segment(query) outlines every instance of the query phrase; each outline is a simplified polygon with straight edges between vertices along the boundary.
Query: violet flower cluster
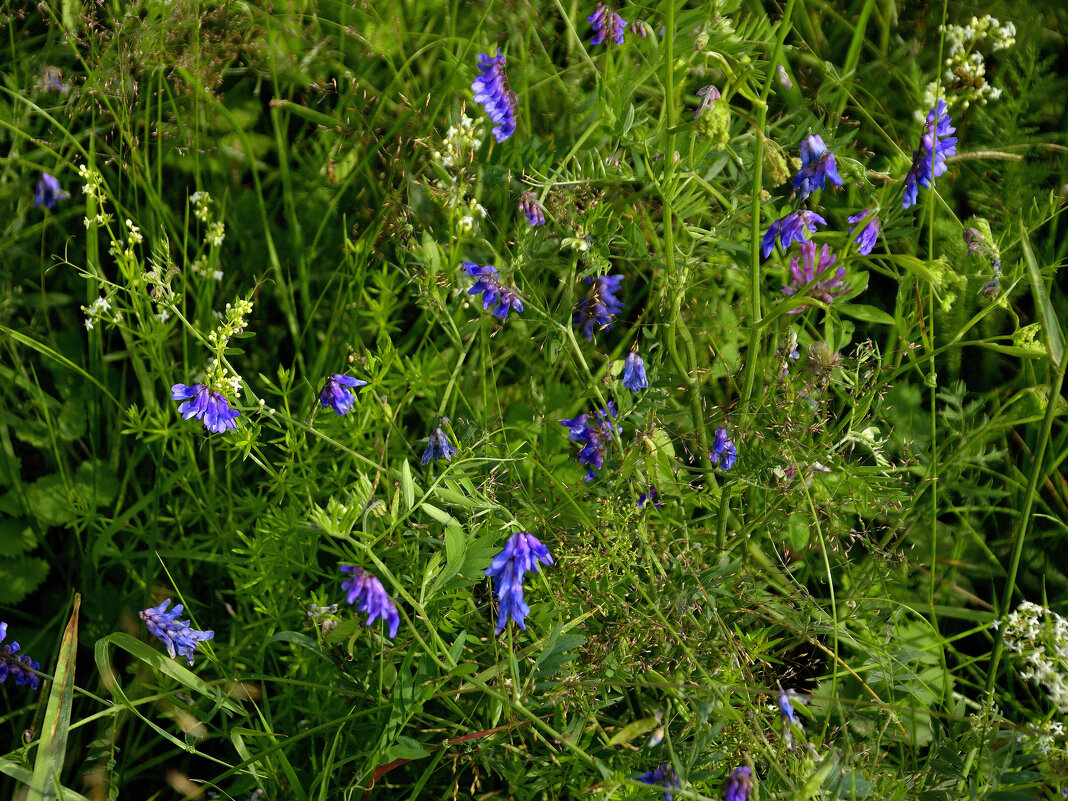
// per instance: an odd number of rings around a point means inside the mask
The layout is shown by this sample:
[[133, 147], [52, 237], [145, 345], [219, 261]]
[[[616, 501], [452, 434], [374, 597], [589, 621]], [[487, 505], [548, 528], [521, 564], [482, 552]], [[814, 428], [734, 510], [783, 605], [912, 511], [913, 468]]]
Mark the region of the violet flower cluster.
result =
[[624, 367], [622, 377], [622, 382], [623, 386], [635, 392], [646, 389], [649, 385], [643, 360], [636, 351], [631, 351], [627, 356], [624, 362]]
[[351, 411], [355, 402], [355, 394], [352, 389], [366, 386], [368, 382], [341, 374], [333, 374], [327, 378], [323, 388], [319, 394], [319, 400], [323, 408], [331, 408], [339, 415], [345, 415]]
[[203, 631], [192, 629], [189, 621], [177, 620], [183, 611], [183, 606], [179, 603], [167, 612], [172, 600], [168, 598], [157, 606], [140, 611], [138, 616], [145, 624], [149, 632], [164, 644], [170, 657], [185, 656], [189, 666], [194, 665], [194, 654], [200, 643], [214, 638], [214, 630]]
[[793, 242], [804, 243], [807, 239], [806, 233], [815, 233], [817, 224], [826, 226], [827, 222], [821, 215], [805, 210], [799, 210], [788, 214], [771, 224], [763, 237], [761, 244], [763, 258], [768, 258], [773, 250], [777, 239], [784, 254]]
[[70, 198], [69, 193], [61, 189], [57, 178], [46, 172], [42, 172], [36, 186], [33, 207], [42, 207], [54, 210], [57, 206], [58, 201]]
[[481, 293], [484, 311], [493, 307], [490, 314], [504, 321], [513, 308], [518, 314], [524, 310], [524, 305], [518, 294], [513, 287], [506, 286], [501, 283], [499, 273], [493, 265], [480, 266], [472, 262], [461, 262], [465, 274], [476, 279], [475, 283], [468, 291], [469, 296]]
[[751, 768], [747, 766], [740, 766], [731, 771], [724, 784], [725, 801], [747, 801], [753, 786], [753, 780]]
[[606, 38], [611, 38], [616, 45], [622, 45], [624, 41], [624, 29], [628, 23], [617, 13], [604, 3], [600, 3], [594, 12], [586, 20], [592, 24], [594, 35], [590, 43], [592, 47], [605, 43]]
[[[35, 671], [39, 669], [40, 665], [24, 653], [20, 653], [21, 647], [17, 641], [11, 641], [0, 646], [0, 683], [4, 682], [10, 674], [16, 685], [28, 685], [32, 691], [38, 689], [40, 680]], [[6, 622], [0, 622], [0, 643], [6, 638], [8, 625]]]
[[523, 578], [526, 572], [540, 573], [539, 563], [551, 566], [553, 560], [546, 546], [533, 535], [525, 532], [518, 532], [510, 536], [502, 550], [484, 572], [493, 579], [493, 585], [499, 604], [499, 611], [496, 630], [497, 635], [502, 632], [511, 618], [520, 629], [525, 629], [525, 619], [530, 610], [524, 598]]
[[956, 154], [957, 137], [951, 136], [955, 131], [944, 100], [940, 99], [927, 115], [921, 147], [914, 151], [911, 167], [906, 177], [902, 203], [903, 208], [907, 209], [916, 203], [918, 195], [918, 185], [930, 189], [934, 187], [934, 179], [944, 173], [947, 169], [946, 157]]
[[823, 188], [826, 180], [837, 186], [842, 186], [843, 181], [836, 168], [835, 155], [828, 150], [820, 135], [810, 135], [803, 140], [800, 147], [802, 165], [793, 182], [793, 187], [799, 191], [799, 198], [804, 201], [814, 190]]
[[526, 191], [520, 197], [518, 204], [518, 208], [526, 217], [530, 226], [534, 227], [543, 225], [547, 222], [542, 205], [537, 199], [533, 191]]
[[200, 419], [208, 431], [219, 433], [236, 428], [236, 419], [240, 413], [230, 407], [228, 399], [220, 393], [203, 384], [189, 385], [179, 383], [172, 386], [171, 399], [185, 401], [178, 406], [178, 412], [187, 420], [193, 418]]
[[450, 444], [446, 435], [440, 426], [434, 429], [429, 438], [427, 447], [422, 456], [421, 460], [421, 464], [425, 466], [431, 462], [440, 459], [451, 460], [452, 456], [457, 453], [457, 449]]
[[[848, 222], [856, 224], [860, 223], [866, 219], [868, 220], [854, 237], [854, 241], [858, 244], [858, 252], [861, 256], [870, 254], [876, 243], [880, 230], [880, 224], [877, 216], [870, 210], [864, 210], [855, 215], [848, 217]], [[854, 225], [849, 232], [852, 237], [858, 226]]]
[[669, 763], [664, 763], [652, 770], [635, 777], [635, 780], [652, 785], [659, 785], [666, 789], [663, 794], [666, 801], [671, 801], [673, 796], [669, 790], [674, 789], [678, 789], [680, 786], [679, 780], [673, 766]]
[[603, 331], [611, 329], [614, 316], [623, 310], [622, 302], [616, 297], [623, 279], [623, 275], [610, 275], [606, 276], [587, 276], [585, 282], [591, 287], [587, 296], [582, 300], [573, 321], [580, 324], [587, 341], [592, 341], [595, 331]]
[[[839, 264], [835, 270], [836, 255], [824, 244], [817, 261], [817, 246], [811, 242], [803, 242], [800, 247], [801, 259], [793, 258], [790, 265], [790, 283], [780, 288], [784, 294], [793, 295], [800, 293], [810, 296], [829, 304], [837, 297], [848, 292], [851, 287], [845, 283], [846, 272], [844, 267]], [[791, 313], [799, 313], [803, 308], [791, 309]]]
[[516, 113], [517, 99], [509, 87], [505, 70], [506, 60], [498, 48], [497, 56], [490, 56], [481, 52], [478, 56], [478, 68], [480, 73], [471, 84], [475, 101], [481, 104], [492, 121], [496, 124], [492, 131], [498, 142], [504, 142], [514, 133], [516, 126]]
[[608, 440], [613, 436], [613, 428], [618, 433], [622, 433], [622, 429], [612, 421], [618, 414], [613, 401], [609, 401], [604, 409], [597, 410], [595, 415], [583, 414], [575, 418], [560, 420], [562, 426], [569, 428], [569, 440], [583, 444], [577, 456], [579, 463], [589, 466], [585, 481], [592, 481], [596, 476], [596, 471], [602, 468]]
[[733, 441], [729, 440], [726, 428], [716, 428], [712, 452], [709, 456], [710, 461], [718, 465], [725, 471], [732, 469], [736, 462], [737, 458], [737, 451]]
[[357, 605], [357, 610], [366, 614], [365, 625], [369, 626], [376, 620], [380, 619], [388, 623], [388, 635], [390, 639], [394, 638], [399, 627], [399, 614], [394, 604], [388, 595], [379, 579], [361, 567], [342, 564], [339, 571], [352, 577], [342, 582], [342, 590], [347, 593], [347, 603]]

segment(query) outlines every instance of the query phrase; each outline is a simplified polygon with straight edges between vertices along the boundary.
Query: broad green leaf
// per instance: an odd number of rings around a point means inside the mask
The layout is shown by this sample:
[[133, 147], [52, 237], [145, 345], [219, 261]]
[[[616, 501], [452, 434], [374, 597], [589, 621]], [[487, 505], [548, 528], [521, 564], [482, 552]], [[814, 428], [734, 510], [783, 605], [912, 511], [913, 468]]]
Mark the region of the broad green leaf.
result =
[[631, 742], [631, 741], [656, 728], [659, 724], [656, 718], [652, 717], [638, 720], [630, 723], [614, 734], [607, 744], [613, 746]]

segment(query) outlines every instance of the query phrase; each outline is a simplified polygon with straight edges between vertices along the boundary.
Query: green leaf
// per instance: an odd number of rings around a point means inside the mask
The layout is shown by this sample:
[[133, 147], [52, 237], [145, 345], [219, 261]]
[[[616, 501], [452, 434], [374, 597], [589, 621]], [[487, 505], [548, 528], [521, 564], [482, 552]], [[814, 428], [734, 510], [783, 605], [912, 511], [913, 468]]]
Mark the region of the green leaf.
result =
[[0, 604], [14, 605], [30, 594], [42, 583], [49, 573], [49, 563], [43, 559], [28, 557], [11, 559], [5, 557], [0, 563]]
[[630, 723], [614, 734], [607, 744], [613, 746], [631, 742], [631, 741], [656, 728], [659, 724], [656, 718], [644, 718]]
[[1045, 330], [1050, 358], [1057, 368], [1063, 368], [1064, 342], [1057, 315], [1052, 305], [1049, 292], [1046, 287], [1030, 244], [1026, 227], [1021, 219], [1021, 242], [1036, 307], [1039, 311], [1043, 329]]
[[406, 458], [402, 463], [400, 480], [404, 503], [404, 511], [406, 512], [414, 507], [415, 501], [415, 493], [414, 482], [409, 462]]
[[844, 315], [867, 322], [882, 325], [894, 325], [895, 321], [893, 317], [884, 311], [873, 306], [861, 304], [844, 304], [839, 307], [839, 311]]
[[71, 720], [71, 713], [78, 642], [78, 618], [80, 609], [81, 595], [75, 593], [72, 613], [63, 635], [59, 656], [49, 695], [41, 730], [41, 736], [35, 758], [29, 797], [47, 799], [57, 796], [55, 785], [62, 774]]
[[411, 760], [423, 758], [429, 755], [429, 752], [424, 749], [421, 743], [412, 738], [404, 736], [399, 736], [396, 741], [391, 747], [387, 749], [383, 756], [384, 762], [388, 762], [398, 759], [404, 759]]

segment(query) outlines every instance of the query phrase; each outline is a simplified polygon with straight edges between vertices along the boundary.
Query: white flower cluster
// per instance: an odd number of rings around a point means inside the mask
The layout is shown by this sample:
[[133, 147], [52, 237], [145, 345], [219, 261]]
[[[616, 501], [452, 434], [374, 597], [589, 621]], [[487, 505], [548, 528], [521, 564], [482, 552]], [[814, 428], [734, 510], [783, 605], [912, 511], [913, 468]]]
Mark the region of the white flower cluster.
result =
[[1065, 731], [1063, 723], [1059, 721], [1046, 722], [1042, 727], [1035, 726], [1031, 728], [1029, 734], [1036, 744], [1039, 750], [1045, 755], [1049, 755], [1053, 748], [1054, 743], [1056, 739], [1063, 739]]
[[[233, 304], [227, 303], [221, 316], [221, 323], [219, 327], [208, 334], [208, 341], [214, 345], [224, 347], [231, 337], [244, 331], [247, 316], [251, 313], [253, 306], [251, 302], [245, 299], [237, 298]], [[238, 376], [238, 387], [240, 381]]]
[[213, 219], [212, 212], [213, 200], [208, 192], [197, 191], [189, 197], [194, 207], [194, 217], [207, 225], [204, 242], [212, 247], [220, 247], [225, 239], [225, 226], [222, 220]]
[[993, 628], [1002, 628], [1003, 641], [1008, 649], [1022, 658], [1024, 666], [1020, 673], [1021, 678], [1037, 682], [1045, 691], [1051, 703], [1063, 714], [1068, 713], [1068, 620], [1047, 608], [1025, 600], [1003, 621], [994, 621]]
[[481, 122], [468, 117], [462, 111], [459, 121], [450, 127], [447, 131], [440, 151], [436, 150], [432, 152], [432, 157], [446, 168], [461, 166], [468, 160], [468, 156], [481, 145], [483, 130]]
[[127, 229], [127, 244], [125, 248], [118, 240], [112, 239], [109, 249], [109, 253], [116, 258], [124, 258], [130, 262], [137, 262], [135, 247], [143, 242], [143, 237], [138, 226], [136, 226], [129, 218], [124, 221]]
[[[1003, 23], [988, 14], [980, 19], [973, 16], [968, 26], [949, 25], [942, 28], [945, 37], [946, 57], [942, 80], [947, 106], [951, 109], [957, 106], [965, 110], [973, 101], [982, 105], [1000, 98], [1002, 90], [989, 83], [986, 78], [986, 67], [983, 54], [977, 48], [982, 43], [987, 44], [991, 53], [1010, 48], [1015, 42], [1016, 29], [1012, 22]], [[924, 102], [924, 108], [933, 107], [937, 101], [935, 81], [926, 86]]]
[[223, 271], [218, 269], [212, 270], [209, 269], [208, 259], [206, 255], [201, 255], [191, 263], [189, 270], [196, 275], [209, 276], [218, 282], [221, 282], [223, 275]]
[[[93, 329], [98, 320], [107, 312], [111, 309], [111, 303], [104, 297], [100, 297], [87, 307], [83, 306], [82, 309], [85, 314], [85, 326], [87, 331]], [[121, 318], [117, 313], [114, 321], [118, 322]]]
[[96, 201], [98, 212], [93, 218], [85, 217], [84, 222], [86, 229], [94, 222], [100, 225], [105, 225], [111, 221], [111, 215], [102, 211], [106, 201], [106, 197], [104, 192], [102, 175], [97, 170], [88, 168], [84, 165], [79, 165], [77, 169], [78, 175], [84, 182], [82, 189], [83, 193], [90, 196]]

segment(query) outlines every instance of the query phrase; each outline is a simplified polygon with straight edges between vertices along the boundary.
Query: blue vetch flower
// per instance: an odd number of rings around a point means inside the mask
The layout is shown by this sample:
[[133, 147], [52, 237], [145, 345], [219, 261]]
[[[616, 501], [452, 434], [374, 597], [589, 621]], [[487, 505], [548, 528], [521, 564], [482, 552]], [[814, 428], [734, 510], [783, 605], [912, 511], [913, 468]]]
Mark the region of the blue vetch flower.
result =
[[42, 172], [39, 180], [36, 185], [33, 207], [43, 206], [49, 209], [55, 209], [59, 200], [69, 199], [69, 193], [61, 189], [57, 178], [46, 172]]
[[178, 412], [187, 420], [195, 417], [201, 420], [207, 430], [218, 433], [236, 428], [236, 419], [240, 413], [230, 408], [229, 402], [225, 396], [203, 384], [187, 385], [178, 383], [172, 386], [172, 400], [184, 400], [185, 402], [179, 405]]
[[[637, 781], [652, 785], [658, 784], [665, 788], [672, 789], [676, 789], [680, 787], [680, 783], [673, 767], [670, 763], [664, 763], [655, 769], [635, 777]], [[665, 801], [671, 801], [673, 795], [669, 792], [665, 790], [664, 795]]]
[[475, 101], [483, 105], [489, 117], [497, 125], [491, 130], [498, 142], [503, 142], [513, 134], [516, 126], [516, 111], [517, 99], [509, 87], [505, 71], [506, 60], [499, 50], [495, 57], [480, 53], [478, 57], [480, 75], [475, 78], [471, 86]]
[[519, 211], [525, 214], [530, 225], [535, 227], [546, 224], [546, 220], [543, 209], [540, 203], [537, 199], [533, 191], [527, 191], [522, 194], [518, 203]]
[[430, 436], [428, 445], [421, 459], [421, 464], [426, 466], [430, 461], [440, 459], [451, 460], [452, 456], [457, 453], [457, 449], [449, 443], [446, 435], [440, 427], [436, 427]]
[[659, 499], [660, 497], [658, 492], [654, 486], [650, 485], [648, 488], [647, 492], [644, 492], [639, 496], [637, 504], [642, 509], [647, 503], [651, 502], [654, 508], [658, 509], [662, 507], [662, 503]]
[[591, 288], [587, 297], [581, 300], [579, 308], [574, 317], [574, 322], [580, 323], [587, 341], [592, 340], [595, 330], [609, 330], [612, 326], [613, 316], [623, 311], [623, 305], [615, 295], [619, 290], [624, 276], [620, 275], [596, 276], [586, 276], [585, 281]]
[[[792, 258], [790, 266], [790, 283], [782, 287], [782, 292], [791, 296], [800, 292], [829, 304], [833, 302], [834, 298], [848, 292], [851, 287], [843, 281], [846, 276], [845, 266], [840, 265], [832, 272], [836, 262], [836, 256], [824, 244], [818, 260], [816, 258], [816, 244], [809, 242], [803, 242], [800, 247], [802, 259]], [[795, 314], [801, 311], [800, 307], [790, 311]]]
[[[32, 691], [39, 688], [40, 679], [33, 671], [38, 670], [40, 665], [25, 654], [20, 653], [20, 644], [14, 640], [0, 647], [0, 683], [4, 682], [9, 674], [13, 677], [16, 685], [28, 685]], [[8, 624], [0, 621], [0, 643], [6, 638]]]
[[836, 168], [835, 155], [828, 150], [820, 135], [810, 135], [802, 141], [800, 148], [802, 167], [794, 178], [793, 187], [799, 190], [799, 198], [805, 200], [814, 190], [823, 188], [827, 179], [837, 186], [842, 186], [843, 181]]
[[145, 624], [149, 632], [164, 644], [170, 657], [185, 656], [190, 667], [194, 664], [194, 654], [200, 643], [214, 637], [214, 631], [201, 631], [190, 628], [190, 622], [177, 619], [183, 611], [183, 605], [177, 604], [168, 613], [167, 608], [172, 602], [169, 597], [156, 607], [149, 608], [139, 612], [139, 617]]
[[591, 422], [591, 414], [584, 414], [572, 419], [561, 420], [561, 425], [570, 429], [568, 438], [574, 442], [582, 442], [583, 446], [577, 456], [579, 462], [588, 466], [588, 471], [584, 481], [590, 481], [596, 477], [596, 471], [602, 467], [608, 439], [612, 436], [613, 426], [617, 432], [622, 433], [621, 427], [615, 425], [612, 421], [617, 412], [614, 402], [609, 400], [605, 409], [597, 410], [595, 419]]
[[323, 388], [319, 394], [320, 403], [325, 408], [331, 408], [339, 415], [345, 415], [351, 411], [355, 402], [355, 394], [352, 389], [368, 385], [367, 382], [342, 374], [333, 374], [327, 378]]
[[475, 283], [468, 291], [469, 295], [482, 293], [483, 309], [486, 310], [493, 306], [491, 314], [501, 320], [505, 320], [512, 309], [519, 313], [524, 310], [524, 304], [513, 287], [505, 286], [501, 284], [498, 271], [493, 265], [480, 266], [472, 262], [462, 262], [463, 270], [467, 275], [476, 279]]
[[611, 10], [607, 5], [600, 3], [594, 13], [586, 19], [593, 25], [594, 36], [590, 44], [594, 46], [602, 44], [608, 36], [612, 38], [616, 45], [622, 45], [624, 41], [624, 29], [628, 23], [617, 13]]
[[648, 388], [648, 381], [643, 361], [636, 351], [631, 351], [625, 359], [622, 380], [623, 386], [635, 392]]
[[394, 604], [387, 594], [380, 580], [361, 567], [342, 564], [340, 568], [341, 572], [353, 576], [342, 583], [342, 590], [347, 592], [347, 602], [351, 605], [356, 604], [358, 611], [366, 613], [365, 625], [370, 626], [377, 618], [387, 622], [389, 626], [389, 639], [395, 638], [399, 625], [399, 614]]
[[533, 535], [525, 532], [518, 532], [510, 536], [502, 550], [484, 572], [493, 578], [493, 586], [499, 602], [499, 611], [496, 629], [497, 634], [502, 633], [510, 617], [520, 628], [525, 629], [525, 618], [530, 610], [524, 599], [523, 578], [526, 571], [540, 572], [539, 564], [552, 565], [553, 560], [546, 546]]
[[716, 428], [712, 452], [709, 459], [714, 463], [718, 464], [723, 470], [729, 470], [735, 465], [737, 458], [737, 452], [734, 443], [728, 438], [726, 428]]
[[791, 699], [792, 691], [782, 691], [779, 696], [778, 703], [779, 710], [785, 722], [792, 725], [801, 726], [802, 723], [792, 705]]
[[[876, 243], [880, 229], [879, 218], [869, 209], [847, 218], [850, 223], [859, 223], [871, 214], [867, 223], [853, 239], [858, 245], [858, 252], [861, 256], [870, 254]], [[856, 224], [850, 228], [851, 236], [856, 230]]]
[[753, 786], [753, 781], [751, 768], [747, 766], [740, 766], [733, 770], [728, 776], [724, 785], [725, 797], [726, 801], [747, 801], [749, 795]]
[[763, 258], [768, 258], [775, 246], [776, 238], [780, 240], [781, 250], [785, 253], [792, 242], [802, 242], [807, 241], [806, 233], [813, 233], [817, 230], [815, 224], [827, 225], [826, 220], [818, 214], [805, 210], [799, 210], [786, 215], [770, 225], [761, 243]]
[[944, 100], [939, 99], [934, 108], [928, 113], [922, 138], [922, 146], [913, 153], [912, 165], [906, 177], [902, 205], [906, 209], [915, 204], [918, 197], [918, 186], [933, 188], [935, 178], [943, 174], [947, 169], [946, 157], [956, 153], [957, 138], [949, 135], [955, 132]]

